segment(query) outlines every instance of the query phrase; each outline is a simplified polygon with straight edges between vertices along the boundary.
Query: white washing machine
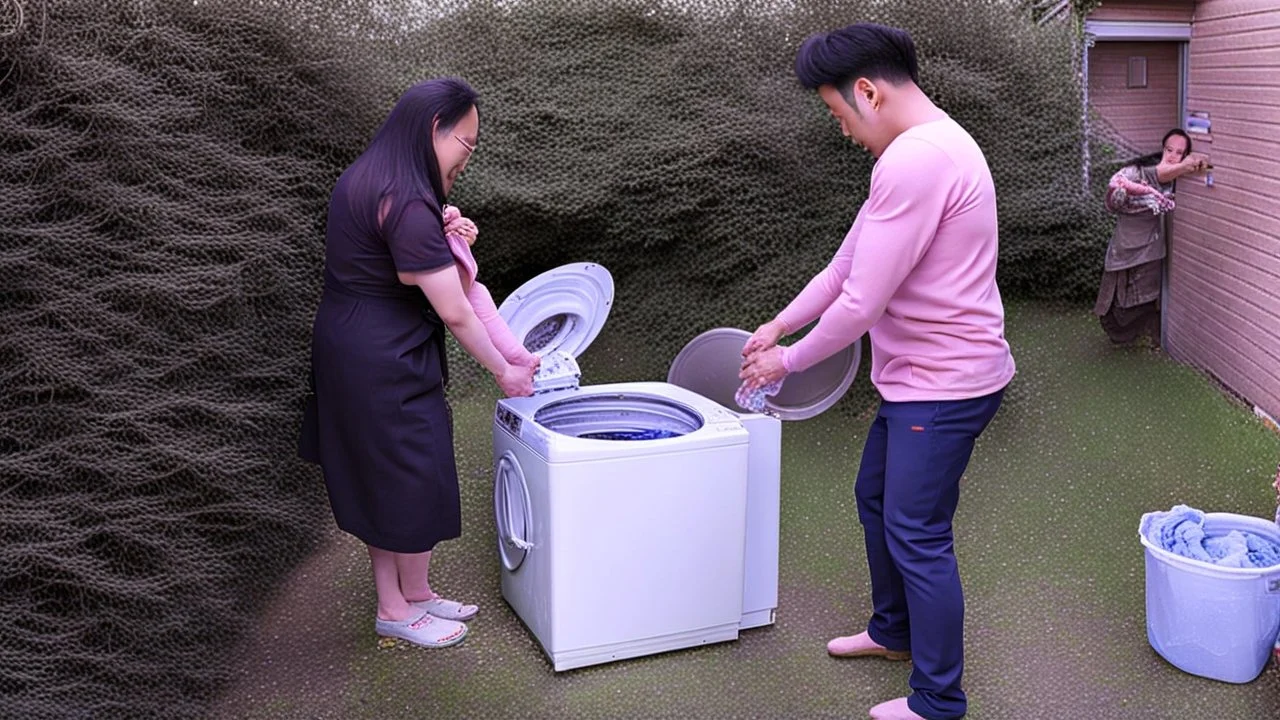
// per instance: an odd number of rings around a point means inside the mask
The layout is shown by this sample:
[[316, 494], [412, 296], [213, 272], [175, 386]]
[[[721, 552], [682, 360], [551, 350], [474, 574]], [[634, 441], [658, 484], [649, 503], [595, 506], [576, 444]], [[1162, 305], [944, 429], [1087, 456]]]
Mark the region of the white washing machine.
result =
[[499, 400], [494, 417], [495, 511], [504, 598], [541, 645], [557, 671], [738, 638], [739, 630], [773, 623], [777, 602], [781, 419], [809, 418], [833, 404], [851, 383], [858, 364], [858, 345], [807, 372], [790, 377], [764, 414], [731, 411], [741, 349], [749, 335], [737, 329], [712, 330], [697, 337], [675, 358], [666, 382], [630, 382], [581, 387], [576, 358], [600, 332], [613, 301], [613, 280], [602, 265], [583, 263], [560, 267], [536, 277], [506, 299], [499, 311], [527, 348], [543, 357], [533, 397]]

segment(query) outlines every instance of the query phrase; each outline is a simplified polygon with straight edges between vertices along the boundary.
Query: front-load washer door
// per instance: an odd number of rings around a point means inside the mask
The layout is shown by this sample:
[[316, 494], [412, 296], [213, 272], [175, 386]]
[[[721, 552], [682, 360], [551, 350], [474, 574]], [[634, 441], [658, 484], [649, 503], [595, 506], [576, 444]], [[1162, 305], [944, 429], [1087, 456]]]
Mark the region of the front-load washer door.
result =
[[533, 546], [527, 539], [533, 528], [529, 495], [523, 471], [512, 452], [506, 452], [496, 466], [494, 491], [495, 517], [499, 553], [505, 570], [514, 572], [521, 566]]

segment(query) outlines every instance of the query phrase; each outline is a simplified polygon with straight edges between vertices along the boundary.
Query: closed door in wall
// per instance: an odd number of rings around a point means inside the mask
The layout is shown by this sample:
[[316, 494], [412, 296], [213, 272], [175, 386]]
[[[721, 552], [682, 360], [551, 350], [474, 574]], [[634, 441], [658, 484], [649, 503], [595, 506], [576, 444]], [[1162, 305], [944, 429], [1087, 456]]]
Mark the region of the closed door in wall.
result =
[[1179, 82], [1179, 42], [1121, 42], [1099, 41], [1089, 51], [1089, 84], [1090, 104], [1102, 119], [1133, 150], [1143, 154], [1158, 151], [1161, 139], [1168, 130], [1182, 125], [1178, 117], [1180, 93]]

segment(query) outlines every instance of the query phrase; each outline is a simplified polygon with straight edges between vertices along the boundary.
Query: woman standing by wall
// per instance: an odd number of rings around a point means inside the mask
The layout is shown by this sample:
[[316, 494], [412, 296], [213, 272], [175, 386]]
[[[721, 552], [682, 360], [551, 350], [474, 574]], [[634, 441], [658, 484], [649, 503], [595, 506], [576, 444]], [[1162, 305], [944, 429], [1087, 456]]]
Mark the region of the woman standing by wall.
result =
[[1164, 257], [1167, 252], [1164, 215], [1174, 209], [1174, 187], [1177, 178], [1209, 168], [1207, 156], [1191, 152], [1192, 144], [1189, 135], [1180, 129], [1172, 129], [1163, 137], [1161, 151], [1132, 160], [1114, 174], [1110, 181], [1105, 201], [1107, 209], [1119, 216], [1106, 253], [1105, 269], [1094, 311], [1113, 343], [1121, 344], [1130, 343], [1147, 333], [1159, 340], [1159, 319]]

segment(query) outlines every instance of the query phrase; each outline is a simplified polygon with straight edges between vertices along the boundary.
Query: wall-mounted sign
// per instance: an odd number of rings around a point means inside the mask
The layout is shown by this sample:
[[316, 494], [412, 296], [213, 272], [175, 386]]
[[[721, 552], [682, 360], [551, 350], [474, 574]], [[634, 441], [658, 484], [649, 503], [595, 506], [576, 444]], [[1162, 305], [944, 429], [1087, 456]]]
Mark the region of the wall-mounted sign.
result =
[[1211, 132], [1211, 127], [1210, 112], [1189, 112], [1185, 120], [1185, 128], [1188, 133], [1202, 135], [1209, 135]]
[[[1212, 143], [1210, 113], [1203, 111], [1187, 112], [1184, 125], [1188, 134], [1199, 142]], [[1214, 185], [1213, 168], [1211, 163], [1203, 176], [1203, 183], [1210, 188]]]

